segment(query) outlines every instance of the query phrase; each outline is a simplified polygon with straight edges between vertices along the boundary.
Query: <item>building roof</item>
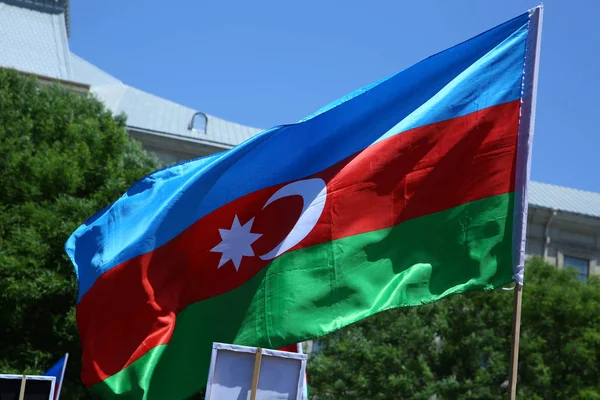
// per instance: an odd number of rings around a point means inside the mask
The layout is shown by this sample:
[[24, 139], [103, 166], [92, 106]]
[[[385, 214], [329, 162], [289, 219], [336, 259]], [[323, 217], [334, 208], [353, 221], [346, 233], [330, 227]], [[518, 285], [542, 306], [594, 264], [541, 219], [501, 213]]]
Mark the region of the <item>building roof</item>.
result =
[[589, 192], [575, 189], [536, 182], [531, 182], [529, 189], [529, 195], [528, 200], [530, 205], [550, 209], [556, 209], [560, 211], [600, 218], [600, 193]]
[[109, 84], [123, 83], [121, 81], [99, 68], [73, 53], [70, 51], [70, 63], [74, 80], [94, 86]]
[[70, 0], [2, 0], [2, 2], [47, 13], [61, 14], [64, 19], [66, 26], [66, 32], [68, 37], [70, 33]]
[[66, 80], [72, 80], [72, 72], [70, 62], [70, 54], [66, 32], [66, 26], [65, 19], [63, 14], [42, 11], [9, 4], [5, 2], [0, 2], [0, 66], [9, 67], [22, 71], [39, 75]]
[[172, 135], [196, 139], [214, 144], [228, 146], [234, 146], [260, 132], [260, 130], [229, 122], [213, 116], [202, 113], [206, 120], [202, 130], [190, 129], [190, 122], [198, 111], [161, 98], [121, 83], [102, 85], [92, 86], [92, 92], [117, 114], [123, 112], [127, 115], [127, 124], [130, 129], [160, 133], [168, 133]]
[[[68, 0], [0, 0], [0, 67], [7, 67], [42, 76], [91, 85], [89, 90], [110, 109], [117, 114], [126, 113], [128, 128], [140, 131], [189, 139], [225, 149], [239, 144], [263, 130], [227, 121], [148, 93], [128, 85], [70, 51], [67, 36], [67, 22]], [[198, 129], [192, 129], [191, 121], [196, 113], [207, 120]], [[45, 3], [62, 5], [62, 10], [55, 7], [42, 8]]]

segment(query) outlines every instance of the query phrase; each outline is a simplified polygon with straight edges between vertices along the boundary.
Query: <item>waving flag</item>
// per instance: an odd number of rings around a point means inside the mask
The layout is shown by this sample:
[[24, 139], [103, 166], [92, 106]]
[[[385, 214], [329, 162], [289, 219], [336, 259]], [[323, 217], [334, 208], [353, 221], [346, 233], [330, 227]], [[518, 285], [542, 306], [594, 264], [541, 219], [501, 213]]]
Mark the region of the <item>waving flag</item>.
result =
[[524, 226], [526, 219], [526, 190], [533, 119], [541, 7], [536, 9], [343, 98], [298, 123], [272, 128], [228, 151], [163, 169], [137, 182], [122, 197], [79, 227], [65, 245], [79, 278], [77, 321], [83, 348], [83, 382], [107, 397], [142, 399], [182, 399], [200, 390], [205, 384], [213, 341], [277, 348], [326, 334], [388, 308], [426, 304], [454, 293], [498, 288], [522, 277]]
[[55, 364], [43, 375], [46, 376], [53, 376], [57, 379], [55, 381], [54, 400], [58, 400], [60, 398], [60, 394], [62, 387], [62, 383], [64, 379], [64, 375], [68, 359], [68, 352]]

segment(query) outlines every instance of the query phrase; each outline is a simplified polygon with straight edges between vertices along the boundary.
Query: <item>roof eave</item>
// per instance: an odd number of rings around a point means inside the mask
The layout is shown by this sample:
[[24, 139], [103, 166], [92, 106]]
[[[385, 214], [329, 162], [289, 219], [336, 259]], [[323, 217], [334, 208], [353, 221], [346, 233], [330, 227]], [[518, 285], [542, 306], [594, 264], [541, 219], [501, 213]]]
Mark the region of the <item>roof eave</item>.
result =
[[541, 210], [545, 210], [551, 212], [556, 211], [562, 214], [566, 214], [587, 219], [591, 219], [594, 220], [594, 223], [600, 223], [600, 217], [596, 215], [590, 214], [580, 213], [572, 211], [559, 208], [555, 208], [537, 204], [533, 203], [529, 203], [528, 207], [534, 207]]

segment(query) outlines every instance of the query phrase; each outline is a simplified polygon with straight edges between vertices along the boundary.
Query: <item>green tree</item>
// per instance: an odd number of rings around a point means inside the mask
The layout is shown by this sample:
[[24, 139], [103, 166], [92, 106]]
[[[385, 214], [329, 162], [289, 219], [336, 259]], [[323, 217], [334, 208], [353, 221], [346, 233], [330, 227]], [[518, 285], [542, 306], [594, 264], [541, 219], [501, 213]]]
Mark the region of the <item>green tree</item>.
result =
[[[314, 399], [503, 399], [507, 398], [508, 370], [512, 320], [512, 291], [493, 291], [456, 295], [430, 305], [386, 311], [319, 340], [320, 349], [311, 358], [309, 364], [309, 381]], [[518, 390], [518, 399], [600, 399], [600, 280], [593, 276], [587, 283], [576, 280], [574, 271], [556, 269], [537, 258], [527, 264], [524, 290]]]
[[77, 295], [77, 282], [72, 266], [63, 249], [66, 239], [82, 222], [122, 194], [128, 186], [158, 166], [157, 159], [143, 151], [138, 142], [128, 139], [123, 116], [114, 117], [100, 102], [90, 96], [74, 94], [58, 87], [39, 86], [33, 79], [23, 77], [14, 71], [0, 70], [0, 371], [6, 373], [42, 373], [67, 351], [71, 355], [63, 388], [64, 398], [75, 399], [91, 398], [91, 394], [82, 385], [80, 379], [80, 348], [75, 319], [75, 306]]

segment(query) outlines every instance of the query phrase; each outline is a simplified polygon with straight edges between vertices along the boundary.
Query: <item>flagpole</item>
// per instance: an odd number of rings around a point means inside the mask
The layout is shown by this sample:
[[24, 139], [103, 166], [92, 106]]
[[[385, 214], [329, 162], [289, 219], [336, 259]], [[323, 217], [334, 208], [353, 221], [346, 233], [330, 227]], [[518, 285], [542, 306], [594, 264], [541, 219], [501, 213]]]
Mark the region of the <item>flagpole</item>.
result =
[[23, 375], [22, 377], [20, 389], [19, 400], [24, 400], [26, 384], [26, 375]]
[[509, 383], [510, 391], [509, 400], [515, 400], [516, 398], [518, 364], [519, 351], [521, 315], [522, 293], [522, 285], [517, 284], [514, 290], [514, 301], [513, 324], [512, 341], [510, 363], [510, 372]]
[[[303, 400], [308, 400], [308, 392], [307, 377], [307, 373], [305, 370], [305, 373], [303, 377], [302, 376], [303, 384]], [[300, 354], [304, 354], [303, 352], [302, 343], [298, 343], [297, 346], [297, 352]]]
[[256, 398], [257, 391], [260, 372], [260, 369], [262, 357], [263, 348], [258, 348], [256, 352], [254, 368], [252, 382], [250, 398], [250, 400], [255, 400]]
[[64, 376], [66, 369], [66, 368], [68, 361], [69, 353], [66, 353], [65, 355], [65, 359], [61, 373], [60, 377], [60, 381], [58, 386], [57, 388], [58, 392], [59, 393], [55, 394], [55, 400], [59, 400], [62, 387], [62, 384], [64, 380]]
[[515, 282], [513, 308], [512, 343], [510, 361], [509, 384], [509, 400], [516, 400], [518, 371], [520, 333], [525, 250], [528, 201], [527, 197], [530, 172], [531, 150], [534, 131], [540, 52], [543, 12], [543, 7], [541, 5], [529, 11], [529, 21], [523, 72], [521, 104], [521, 116], [519, 122], [519, 134], [517, 155], [516, 190], [519, 195], [515, 199], [515, 241], [514, 245], [515, 253]]

